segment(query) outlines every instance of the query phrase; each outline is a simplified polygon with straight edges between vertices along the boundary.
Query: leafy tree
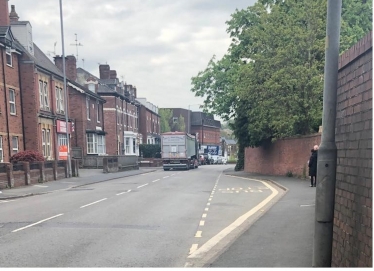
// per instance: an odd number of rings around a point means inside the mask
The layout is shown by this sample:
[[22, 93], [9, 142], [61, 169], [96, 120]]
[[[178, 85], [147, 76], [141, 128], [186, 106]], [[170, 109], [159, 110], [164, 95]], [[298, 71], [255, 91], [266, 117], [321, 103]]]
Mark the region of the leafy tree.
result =
[[172, 117], [173, 112], [172, 111], [171, 109], [161, 108], [159, 109], [160, 121], [160, 125], [161, 133], [170, 132], [171, 130], [170, 124], [170, 120]]
[[177, 126], [178, 130], [176, 131], [181, 131], [185, 132], [186, 130], [186, 126], [184, 118], [181, 114], [178, 119]]

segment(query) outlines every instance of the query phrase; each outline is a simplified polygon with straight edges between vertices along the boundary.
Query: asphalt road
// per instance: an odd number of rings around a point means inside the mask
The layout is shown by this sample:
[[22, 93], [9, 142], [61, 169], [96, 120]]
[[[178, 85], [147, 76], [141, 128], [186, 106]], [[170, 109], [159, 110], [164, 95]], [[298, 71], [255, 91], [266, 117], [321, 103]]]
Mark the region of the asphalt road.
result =
[[231, 177], [221, 174], [223, 170], [233, 166], [211, 165], [188, 171], [159, 171], [58, 191], [51, 193], [7, 201], [0, 204], [0, 267], [183, 267], [197, 261], [201, 262], [213, 256], [237, 238], [255, 217], [266, 211], [267, 206], [273, 204], [281, 194], [280, 190], [259, 181]]

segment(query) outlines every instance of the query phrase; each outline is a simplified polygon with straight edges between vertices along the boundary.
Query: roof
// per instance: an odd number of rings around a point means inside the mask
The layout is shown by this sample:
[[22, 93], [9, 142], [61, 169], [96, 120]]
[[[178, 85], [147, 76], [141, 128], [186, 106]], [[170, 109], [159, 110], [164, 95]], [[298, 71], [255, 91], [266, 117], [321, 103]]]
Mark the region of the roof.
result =
[[63, 74], [57, 67], [41, 50], [34, 42], [34, 56], [30, 55], [30, 56], [34, 58], [36, 65], [37, 65], [45, 69], [46, 70], [51, 72], [63, 78], [64, 75]]
[[214, 117], [213, 117], [209, 114], [202, 112], [192, 112], [191, 115], [191, 125], [194, 126], [203, 126], [201, 125], [208, 126], [217, 128], [221, 128], [221, 124], [220, 121], [214, 120]]

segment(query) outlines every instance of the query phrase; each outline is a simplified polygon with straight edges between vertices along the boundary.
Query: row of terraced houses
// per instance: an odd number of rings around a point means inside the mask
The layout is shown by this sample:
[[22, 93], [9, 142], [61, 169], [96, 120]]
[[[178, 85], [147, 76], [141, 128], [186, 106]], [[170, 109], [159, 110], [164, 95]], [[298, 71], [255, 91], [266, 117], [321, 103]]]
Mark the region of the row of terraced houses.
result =
[[[53, 61], [49, 59], [33, 41], [32, 28], [30, 21], [20, 21], [13, 4], [9, 13], [8, 0], [0, 0], [0, 162], [8, 162], [12, 155], [22, 150], [36, 150], [42, 153], [47, 160], [61, 160], [66, 159], [66, 147], [68, 139], [71, 147], [72, 157], [79, 159], [86, 156], [105, 155], [139, 155], [139, 144], [158, 144], [160, 137], [160, 118], [158, 114], [158, 108], [144, 98], [137, 98], [137, 88], [131, 84], [127, 84], [119, 80], [115, 70], [111, 70], [109, 65], [99, 65], [99, 77], [81, 68], [77, 68], [75, 56], [66, 56], [65, 60], [68, 98], [65, 99], [63, 72], [63, 60], [61, 56], [55, 56]], [[65, 120], [65, 112], [67, 102], [68, 124]]]

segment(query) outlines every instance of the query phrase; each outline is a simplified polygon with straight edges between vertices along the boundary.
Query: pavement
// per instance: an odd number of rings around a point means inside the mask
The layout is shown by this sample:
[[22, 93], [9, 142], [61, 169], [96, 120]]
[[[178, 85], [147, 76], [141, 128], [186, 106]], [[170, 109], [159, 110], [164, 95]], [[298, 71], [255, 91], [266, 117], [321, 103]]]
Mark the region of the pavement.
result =
[[101, 169], [79, 169], [79, 177], [66, 178], [48, 182], [25, 186], [18, 187], [9, 189], [0, 190], [0, 200], [9, 200], [13, 199], [44, 194], [53, 192], [87, 185], [131, 176], [143, 174], [162, 169], [155, 167], [143, 167], [139, 169], [113, 173], [103, 173]]
[[225, 174], [270, 181], [286, 190], [284, 196], [278, 201], [256, 221], [233, 243], [220, 254], [203, 266], [216, 268], [221, 267], [312, 267], [312, 256], [314, 229], [315, 203], [316, 187], [309, 187], [311, 181], [281, 176], [271, 176], [255, 174], [243, 172], [236, 172], [231, 169], [225, 171]]

